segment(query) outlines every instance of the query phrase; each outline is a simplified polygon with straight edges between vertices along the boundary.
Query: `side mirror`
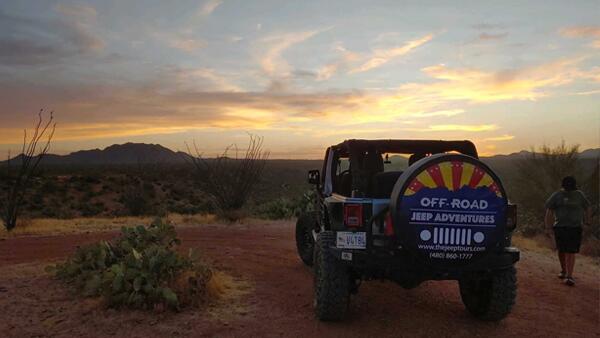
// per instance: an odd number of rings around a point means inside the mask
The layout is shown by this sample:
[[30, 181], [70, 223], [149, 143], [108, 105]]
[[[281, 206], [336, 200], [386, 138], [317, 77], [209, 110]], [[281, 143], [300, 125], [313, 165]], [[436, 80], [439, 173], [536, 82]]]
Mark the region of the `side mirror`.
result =
[[319, 170], [312, 170], [308, 171], [308, 183], [311, 184], [317, 185], [320, 184], [320, 174]]

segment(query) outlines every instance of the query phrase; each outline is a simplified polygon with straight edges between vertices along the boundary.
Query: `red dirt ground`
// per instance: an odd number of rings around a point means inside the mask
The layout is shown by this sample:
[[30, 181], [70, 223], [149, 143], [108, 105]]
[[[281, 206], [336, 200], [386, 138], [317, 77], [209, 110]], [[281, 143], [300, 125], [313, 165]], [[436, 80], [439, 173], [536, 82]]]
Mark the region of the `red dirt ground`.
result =
[[312, 272], [296, 258], [292, 223], [281, 223], [261, 226], [202, 226], [178, 229], [184, 248], [199, 247], [219, 270], [251, 283], [251, 292], [227, 304], [214, 305], [202, 310], [187, 310], [180, 313], [164, 313], [106, 310], [91, 300], [82, 300], [71, 294], [58, 282], [43, 272], [43, 267], [49, 262], [66, 257], [77, 245], [112, 237], [116, 233], [96, 233], [58, 236], [9, 238], [0, 242], [0, 337], [77, 336], [119, 336], [139, 337], [172, 336], [264, 337], [279, 336], [303, 337], [464, 336], [474, 337], [505, 336], [600, 336], [600, 282], [598, 265], [589, 259], [577, 264], [577, 285], [573, 289], [563, 285], [555, 276], [557, 271], [555, 258], [547, 253], [525, 251], [518, 266], [519, 289], [517, 303], [511, 315], [500, 323], [479, 322], [468, 315], [461, 302], [456, 282], [427, 282], [412, 290], [405, 290], [390, 282], [369, 282], [362, 285], [358, 295], [352, 298], [350, 317], [342, 323], [322, 323], [314, 318], [312, 306]]

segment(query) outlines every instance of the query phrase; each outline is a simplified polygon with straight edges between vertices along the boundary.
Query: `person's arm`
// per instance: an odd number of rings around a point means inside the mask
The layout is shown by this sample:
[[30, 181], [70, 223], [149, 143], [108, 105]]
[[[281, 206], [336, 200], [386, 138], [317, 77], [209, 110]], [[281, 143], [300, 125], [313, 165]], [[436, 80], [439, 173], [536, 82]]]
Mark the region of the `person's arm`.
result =
[[582, 192], [580, 192], [582, 197], [582, 206], [584, 211], [583, 220], [584, 224], [586, 225], [590, 225], [592, 221], [592, 210], [590, 202]]
[[548, 208], [546, 209], [545, 218], [545, 229], [547, 230], [551, 229], [554, 223], [555, 219], [553, 210], [552, 210]]
[[556, 193], [552, 194], [545, 204], [546, 210], [544, 221], [545, 229], [547, 232], [551, 231], [553, 225], [555, 221], [555, 217], [554, 210], [556, 206], [557, 193], [555, 192]]

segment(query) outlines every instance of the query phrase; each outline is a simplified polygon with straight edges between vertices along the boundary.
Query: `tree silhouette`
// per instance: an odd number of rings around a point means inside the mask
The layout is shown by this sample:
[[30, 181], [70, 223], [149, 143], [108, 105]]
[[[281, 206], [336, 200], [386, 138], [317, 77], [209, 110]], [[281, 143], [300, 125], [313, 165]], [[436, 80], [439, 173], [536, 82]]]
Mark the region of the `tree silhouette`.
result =
[[0, 216], [6, 229], [9, 231], [15, 228], [21, 207], [24, 200], [26, 191], [29, 186], [31, 179], [35, 174], [39, 164], [48, 151], [54, 134], [56, 125], [54, 122], [53, 112], [49, 112], [49, 119], [44, 123], [44, 111], [42, 108], [38, 114], [38, 120], [34, 127], [33, 135], [28, 139], [27, 131], [25, 128], [23, 140], [22, 151], [20, 157], [20, 161], [13, 174], [12, 161], [19, 160], [16, 158], [7, 160], [7, 173], [5, 179], [6, 183], [2, 184], [4, 194], [0, 198]]

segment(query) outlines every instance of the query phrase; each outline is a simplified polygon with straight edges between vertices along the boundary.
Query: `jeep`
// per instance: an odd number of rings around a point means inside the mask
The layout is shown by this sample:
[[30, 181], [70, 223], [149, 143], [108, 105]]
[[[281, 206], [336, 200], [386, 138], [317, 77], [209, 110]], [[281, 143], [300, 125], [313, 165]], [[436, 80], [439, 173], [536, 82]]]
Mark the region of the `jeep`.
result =
[[499, 178], [486, 164], [479, 160], [476, 148], [471, 141], [405, 140], [361, 140], [351, 139], [326, 149], [322, 170], [309, 170], [308, 181], [316, 187], [314, 211], [301, 214], [296, 223], [296, 241], [298, 253], [302, 261], [314, 269], [314, 302], [317, 319], [328, 321], [342, 320], [348, 312], [350, 295], [356, 294], [362, 281], [377, 280], [390, 280], [409, 290], [428, 280], [456, 280], [466, 309], [477, 318], [490, 321], [499, 321], [509, 314], [515, 301], [517, 285], [515, 265], [520, 256], [519, 250], [511, 246], [511, 236], [516, 227], [516, 206], [509, 203], [506, 192]]

